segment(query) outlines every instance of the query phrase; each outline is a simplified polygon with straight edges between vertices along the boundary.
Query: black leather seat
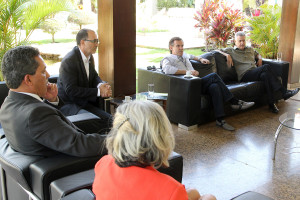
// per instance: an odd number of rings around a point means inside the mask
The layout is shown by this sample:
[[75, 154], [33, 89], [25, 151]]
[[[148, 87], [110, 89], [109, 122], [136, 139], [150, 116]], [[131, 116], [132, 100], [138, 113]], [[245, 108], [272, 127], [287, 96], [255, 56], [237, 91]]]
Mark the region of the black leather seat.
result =
[[45, 158], [41, 156], [30, 156], [22, 154], [11, 149], [5, 137], [0, 140], [0, 149], [1, 179], [2, 190], [3, 200], [9, 199], [22, 200], [28, 195], [35, 199], [43, 199], [47, 200], [50, 199], [49, 190], [49, 186], [51, 182], [60, 178], [83, 171], [94, 168], [95, 163], [101, 158], [99, 157], [90, 157], [82, 158], [69, 156], [62, 154], [56, 156]]
[[[74, 194], [83, 195], [85, 192], [88, 197], [89, 195], [87, 191], [80, 191], [83, 189], [91, 189], [94, 180], [95, 172], [94, 174], [94, 169], [90, 169], [79, 173], [74, 174], [58, 179], [54, 181], [50, 184], [50, 190], [51, 200], [64, 199], [70, 196], [76, 195]], [[173, 151], [169, 158], [169, 161], [170, 167], [166, 168], [159, 168], [158, 171], [169, 175], [178, 181], [181, 182], [182, 178], [183, 164], [183, 159], [181, 155]]]

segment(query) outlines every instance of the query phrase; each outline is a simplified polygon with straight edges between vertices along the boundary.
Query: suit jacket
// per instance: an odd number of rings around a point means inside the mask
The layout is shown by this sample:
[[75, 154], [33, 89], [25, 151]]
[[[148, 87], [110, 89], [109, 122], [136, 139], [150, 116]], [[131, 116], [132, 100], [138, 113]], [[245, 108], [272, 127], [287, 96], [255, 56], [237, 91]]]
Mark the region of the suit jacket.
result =
[[102, 151], [106, 149], [103, 147], [105, 136], [97, 134], [85, 134], [68, 120], [64, 116], [61, 112], [52, 106], [38, 100], [31, 96], [24, 94], [10, 91], [0, 110], [0, 120], [6, 137], [8, 142], [13, 149], [24, 154], [31, 155], [36, 155], [49, 156], [57, 154], [59, 152], [74, 156], [83, 157], [102, 155]]
[[[82, 108], [90, 102], [92, 103], [96, 103], [98, 90], [97, 85], [102, 82], [95, 69], [94, 60], [92, 55], [90, 59], [89, 72], [89, 80], [88, 80], [84, 65], [79, 48], [76, 45], [73, 50], [66, 55], [62, 61], [59, 71], [59, 77], [57, 82], [58, 90], [59, 97], [66, 103], [64, 104], [71, 104], [69, 109], [75, 112], [71, 114], [76, 114], [79, 110], [81, 106]], [[79, 106], [75, 106], [75, 104]]]

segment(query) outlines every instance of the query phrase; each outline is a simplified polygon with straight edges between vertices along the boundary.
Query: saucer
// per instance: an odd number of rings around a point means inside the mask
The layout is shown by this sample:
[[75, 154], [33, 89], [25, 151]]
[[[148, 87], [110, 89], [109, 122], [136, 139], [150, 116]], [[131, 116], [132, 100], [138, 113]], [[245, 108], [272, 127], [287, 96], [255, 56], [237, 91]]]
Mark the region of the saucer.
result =
[[133, 100], [125, 101], [127, 100], [123, 100], [122, 99], [123, 103], [128, 103], [132, 101]]
[[192, 78], [194, 76], [192, 75], [184, 75], [184, 78]]

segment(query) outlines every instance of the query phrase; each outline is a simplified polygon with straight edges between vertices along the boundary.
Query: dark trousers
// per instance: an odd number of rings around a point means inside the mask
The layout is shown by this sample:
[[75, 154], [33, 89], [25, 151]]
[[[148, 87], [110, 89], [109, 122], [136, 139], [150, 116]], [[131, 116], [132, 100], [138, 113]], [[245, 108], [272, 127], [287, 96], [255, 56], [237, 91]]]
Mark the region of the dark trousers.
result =
[[270, 65], [266, 64], [251, 70], [247, 71], [244, 75], [241, 80], [241, 82], [259, 81], [263, 81], [264, 83], [264, 88], [267, 93], [268, 98], [268, 102], [269, 104], [273, 104], [275, 103], [274, 96], [274, 92], [281, 90], [283, 94], [284, 93], [286, 92], [286, 89], [284, 88], [274, 72], [272, 70]]
[[83, 106], [83, 107], [76, 104], [66, 104], [61, 107], [60, 110], [65, 116], [69, 116], [84, 113], [88, 112], [87, 111], [92, 113], [100, 118], [99, 120], [93, 120], [86, 124], [91, 127], [88, 127], [89, 130], [94, 130], [94, 132], [105, 133], [109, 132], [109, 131], [112, 126], [112, 120], [113, 122], [112, 115], [111, 115], [100, 108], [92, 104], [88, 103], [87, 105]]
[[226, 102], [232, 99], [233, 98], [233, 94], [229, 91], [222, 79], [215, 73], [211, 73], [206, 76], [202, 77], [202, 93], [210, 95], [212, 99], [215, 116], [216, 118], [220, 118], [225, 116], [224, 107], [224, 102]]

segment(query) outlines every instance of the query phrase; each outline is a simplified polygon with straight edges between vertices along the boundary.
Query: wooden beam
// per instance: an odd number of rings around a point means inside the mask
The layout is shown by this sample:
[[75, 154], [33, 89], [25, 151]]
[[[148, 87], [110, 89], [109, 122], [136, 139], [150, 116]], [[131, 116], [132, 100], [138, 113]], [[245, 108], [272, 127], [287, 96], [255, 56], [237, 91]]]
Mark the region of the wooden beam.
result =
[[98, 32], [100, 41], [99, 52], [99, 74], [101, 78], [109, 82], [112, 86], [114, 96], [122, 96], [136, 93], [136, 15], [135, 17], [136, 9], [136, 4], [135, 0], [98, 0], [98, 25], [99, 29]]

